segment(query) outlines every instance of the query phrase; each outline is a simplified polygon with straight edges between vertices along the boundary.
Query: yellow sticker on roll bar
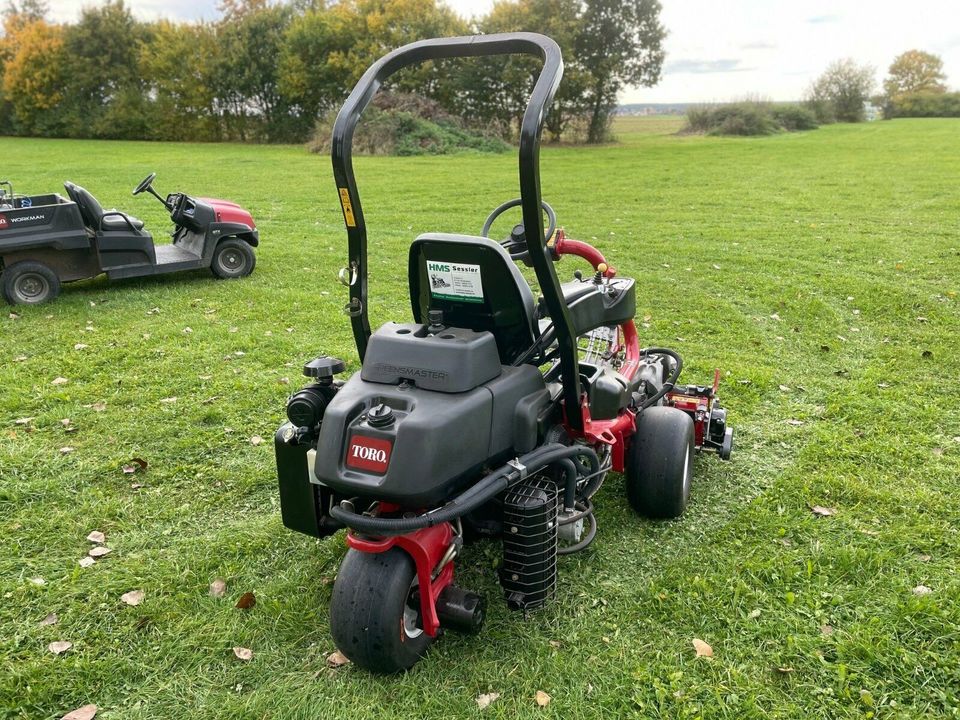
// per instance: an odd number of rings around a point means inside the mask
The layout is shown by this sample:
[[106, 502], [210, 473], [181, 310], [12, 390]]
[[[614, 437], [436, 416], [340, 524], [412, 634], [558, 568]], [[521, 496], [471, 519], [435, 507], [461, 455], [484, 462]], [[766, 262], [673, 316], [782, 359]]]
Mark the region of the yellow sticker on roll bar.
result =
[[345, 220], [347, 226], [352, 228], [356, 226], [356, 221], [353, 212], [351, 199], [347, 188], [339, 188], [340, 200]]

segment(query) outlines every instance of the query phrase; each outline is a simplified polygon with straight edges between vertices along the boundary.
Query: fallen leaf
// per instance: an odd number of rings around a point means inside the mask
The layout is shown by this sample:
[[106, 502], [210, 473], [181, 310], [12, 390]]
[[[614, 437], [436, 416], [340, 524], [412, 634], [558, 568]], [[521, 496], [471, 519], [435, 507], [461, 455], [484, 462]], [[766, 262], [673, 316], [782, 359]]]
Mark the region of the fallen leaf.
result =
[[173, 397], [162, 398], [159, 402], [161, 403], [168, 404], [172, 404], [177, 402], [177, 397], [175, 396], [171, 396]]
[[931, 555], [927, 554], [922, 554], [918, 556], [918, 560], [922, 562], [930, 562], [932, 558], [931, 559]]
[[96, 412], [101, 412], [105, 411], [106, 407], [106, 403], [102, 402], [96, 402], [89, 406]]
[[105, 537], [104, 533], [98, 530], [95, 530], [90, 532], [86, 538], [89, 542], [99, 544], [105, 543]]
[[125, 474], [132, 474], [141, 470], [145, 471], [148, 467], [148, 463], [144, 459], [135, 457], [130, 460], [129, 463], [122, 466], [122, 472]]
[[138, 606], [143, 600], [146, 594], [141, 590], [133, 590], [125, 593], [120, 597], [121, 601], [130, 606]]
[[326, 661], [328, 667], [334, 668], [338, 668], [350, 663], [350, 660], [341, 652], [338, 650], [327, 656]]
[[28, 358], [28, 356], [24, 355], [19, 355], [13, 358], [14, 362], [25, 362]]
[[46, 584], [45, 578], [39, 577], [33, 577], [28, 580], [33, 584], [38, 586], [42, 586]]
[[93, 720], [98, 710], [98, 706], [94, 704], [89, 704], [78, 708], [68, 713], [61, 718], [61, 720]]
[[15, 420], [15, 425], [23, 426], [28, 425], [36, 418], [30, 417], [26, 417]]
[[912, 591], [914, 595], [922, 596], [927, 595], [933, 592], [931, 588], [925, 585], [921, 584], [914, 587]]
[[556, 640], [549, 640], [549, 645], [557, 649], [561, 648], [561, 646], [562, 646], [560, 642]]
[[95, 559], [89, 556], [85, 556], [78, 561], [78, 563], [81, 567], [86, 568], [91, 566], [95, 564]]
[[74, 345], [74, 349], [79, 351], [80, 350], [86, 349], [89, 347], [87, 344], [81, 343], [77, 343]]
[[278, 379], [278, 383], [286, 385], [290, 382], [289, 378], [285, 377], [282, 377]]
[[922, 316], [915, 317], [917, 322], [924, 323], [928, 322], [927, 318]]
[[88, 551], [88, 556], [92, 558], [97, 558], [102, 557], [112, 552], [112, 549], [102, 545], [99, 545], [92, 548]]
[[226, 584], [224, 580], [220, 579], [216, 579], [210, 583], [209, 590], [209, 595], [213, 597], [222, 597], [226, 591]]
[[798, 427], [804, 425], [804, 421], [803, 421], [796, 419], [789, 419], [785, 422], [790, 425]]
[[776, 670], [778, 673], [785, 674], [793, 673], [794, 672], [794, 668], [790, 667], [777, 667]]
[[813, 514], [819, 517], [827, 517], [835, 515], [835, 509], [827, 507], [816, 505], [812, 505], [814, 506], [809, 506], [809, 508]]
[[68, 650], [73, 646], [72, 642], [66, 641], [53, 641], [48, 646], [48, 650], [52, 653], [56, 655], [62, 654]]
[[51, 381], [51, 384], [57, 386], [66, 384], [70, 381], [66, 378], [62, 377], [58, 377]]
[[253, 653], [251, 649], [237, 646], [232, 648], [234, 655], [240, 660], [245, 661], [249, 661], [253, 658]]
[[10, 320], [15, 320], [20, 318], [20, 315], [16, 313], [11, 312], [8, 316]]
[[44, 619], [40, 621], [39, 626], [47, 626], [56, 624], [58, 621], [58, 617], [56, 613], [49, 613]]
[[259, 446], [263, 442], [263, 438], [258, 435], [253, 435], [249, 440], [250, 444], [255, 446]]
[[535, 695], [535, 701], [539, 707], [547, 707], [550, 703], [552, 699], [550, 695], [545, 692], [538, 690]]
[[484, 709], [494, 702], [500, 697], [500, 693], [493, 692], [481, 694], [476, 698], [476, 703], [481, 710]]
[[59, 453], [62, 455], [66, 455], [70, 454], [74, 452], [74, 448], [69, 446], [64, 446], [59, 449]]
[[696, 657], [713, 657], [713, 650], [711, 646], [705, 642], [695, 637], [692, 641], [696, 654]]
[[256, 599], [253, 592], [245, 592], [240, 597], [235, 606], [238, 609], [247, 610], [253, 607], [256, 603]]
[[791, 388], [788, 386], [781, 384], [778, 387], [781, 392], [790, 392]]
[[66, 428], [70, 426], [72, 422], [73, 421], [69, 418], [65, 418], [60, 421], [61, 425], [65, 427]]
[[821, 634], [826, 635], [833, 635], [834, 629], [831, 625], [827, 624], [823, 624], [819, 627]]
[[748, 616], [750, 619], [754, 619], [758, 618], [761, 614], [761, 610], [758, 608], [756, 608], [749, 613]]
[[184, 327], [182, 332], [186, 334], [190, 334], [193, 332], [192, 328], [188, 326], [189, 327]]
[[774, 313], [769, 317], [772, 319], [776, 321], [781, 321], [781, 318], [778, 313]]

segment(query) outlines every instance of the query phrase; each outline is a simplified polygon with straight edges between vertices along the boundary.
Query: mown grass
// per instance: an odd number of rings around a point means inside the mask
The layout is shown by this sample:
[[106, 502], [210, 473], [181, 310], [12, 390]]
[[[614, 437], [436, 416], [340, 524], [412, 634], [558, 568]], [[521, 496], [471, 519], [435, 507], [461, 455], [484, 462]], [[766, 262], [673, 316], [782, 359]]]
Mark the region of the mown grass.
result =
[[[738, 445], [731, 464], [704, 457], [697, 467], [693, 503], [682, 521], [655, 524], [632, 516], [616, 475], [598, 496], [600, 535], [589, 551], [562, 562], [558, 601], [527, 618], [506, 610], [495, 579], [496, 545], [472, 545], [458, 569], [462, 584], [490, 598], [489, 623], [479, 637], [448, 636], [406, 677], [376, 678], [350, 667], [327, 670], [329, 588], [344, 550], [342, 537], [317, 542], [285, 530], [280, 522], [270, 439], [304, 361], [323, 351], [357, 364], [336, 271], [344, 263], [345, 239], [328, 161], [297, 148], [0, 139], [5, 171], [21, 191], [50, 191], [66, 178], [87, 186], [104, 202], [141, 215], [158, 235], [167, 222], [158, 202], [128, 197], [129, 189], [151, 170], [159, 171], [158, 187], [228, 197], [250, 207], [263, 233], [257, 271], [244, 281], [216, 282], [203, 272], [165, 279], [108, 283], [101, 279], [68, 287], [56, 303], [0, 317], [0, 718], [52, 718], [92, 701], [103, 718], [718, 717], [734, 718], [955, 717], [960, 711], [960, 537], [960, 439], [956, 387], [960, 372], [960, 199], [956, 120], [891, 121], [748, 140], [674, 136], [667, 123], [631, 119], [620, 127], [620, 145], [592, 149], [546, 148], [542, 156], [544, 194], [571, 235], [595, 242], [624, 273], [638, 278], [643, 342], [675, 347], [686, 357], [685, 378], [707, 380], [718, 365]], [[487, 210], [516, 193], [515, 158], [467, 156], [441, 158], [360, 158], [356, 167], [370, 231], [373, 323], [406, 318], [405, 248], [418, 231], [478, 231]], [[113, 553], [86, 570], [78, 567], [92, 529], [104, 530]], [[125, 476], [120, 466], [136, 455], [150, 462], [146, 473]], [[258, 604], [246, 613], [232, 607], [242, 592], [255, 591]], [[208, 597], [208, 584], [219, 576], [229, 583], [225, 599]], [[139, 607], [124, 606], [119, 595], [136, 588], [147, 594]], [[693, 637], [711, 644], [714, 658], [695, 658]], [[54, 639], [74, 642], [61, 657], [46, 651]], [[489, 691], [501, 697], [481, 712], [474, 698]], [[255, 651], [249, 664], [233, 658], [235, 644]], [[533, 700], [539, 689], [554, 698], [543, 710]], [[813, 504], [836, 509], [833, 517], [814, 517]], [[57, 625], [39, 625], [50, 611], [60, 616]]]

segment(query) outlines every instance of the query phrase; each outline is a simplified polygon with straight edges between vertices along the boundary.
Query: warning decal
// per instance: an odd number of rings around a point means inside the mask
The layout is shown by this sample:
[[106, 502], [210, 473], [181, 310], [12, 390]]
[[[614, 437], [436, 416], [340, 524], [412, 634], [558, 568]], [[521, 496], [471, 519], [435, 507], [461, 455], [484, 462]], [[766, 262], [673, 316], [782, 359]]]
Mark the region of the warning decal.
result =
[[483, 301], [483, 295], [480, 265], [447, 262], [443, 261], [427, 261], [427, 267], [432, 297], [467, 302], [479, 303]]
[[347, 226], [352, 228], [356, 227], [356, 223], [348, 188], [339, 188], [339, 194], [345, 220]]

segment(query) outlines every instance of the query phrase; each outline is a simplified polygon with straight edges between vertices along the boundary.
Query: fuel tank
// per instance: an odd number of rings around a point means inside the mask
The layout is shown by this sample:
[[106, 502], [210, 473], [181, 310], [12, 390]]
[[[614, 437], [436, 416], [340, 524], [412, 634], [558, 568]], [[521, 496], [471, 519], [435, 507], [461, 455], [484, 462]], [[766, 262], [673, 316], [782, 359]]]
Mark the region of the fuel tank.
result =
[[421, 324], [399, 325], [389, 323], [371, 336], [362, 372], [348, 380], [327, 406], [318, 436], [315, 472], [317, 480], [342, 495], [376, 499], [410, 508], [426, 508], [443, 502], [479, 476], [484, 466], [498, 464], [517, 453], [529, 451], [537, 442], [538, 414], [550, 400], [541, 373], [533, 366], [500, 366], [492, 334], [449, 328], [439, 335], [428, 335]]

